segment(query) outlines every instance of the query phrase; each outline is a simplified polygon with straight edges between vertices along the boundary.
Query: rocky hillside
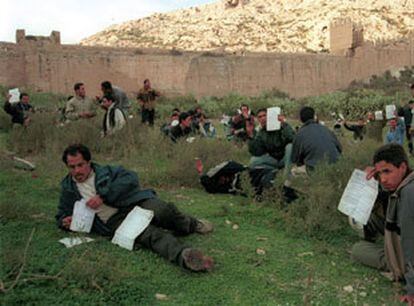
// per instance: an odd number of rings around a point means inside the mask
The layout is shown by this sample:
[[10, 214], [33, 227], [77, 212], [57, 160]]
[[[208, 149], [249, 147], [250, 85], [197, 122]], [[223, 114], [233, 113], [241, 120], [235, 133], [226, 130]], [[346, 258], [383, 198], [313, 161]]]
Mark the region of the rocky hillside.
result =
[[330, 21], [340, 18], [348, 17], [363, 26], [365, 40], [395, 39], [407, 35], [410, 31], [414, 31], [414, 0], [223, 0], [211, 4], [163, 14], [159, 14], [113, 26], [82, 41], [81, 45], [91, 45], [129, 47], [198, 50], [244, 51], [273, 52], [320, 52], [329, 49], [329, 25]]

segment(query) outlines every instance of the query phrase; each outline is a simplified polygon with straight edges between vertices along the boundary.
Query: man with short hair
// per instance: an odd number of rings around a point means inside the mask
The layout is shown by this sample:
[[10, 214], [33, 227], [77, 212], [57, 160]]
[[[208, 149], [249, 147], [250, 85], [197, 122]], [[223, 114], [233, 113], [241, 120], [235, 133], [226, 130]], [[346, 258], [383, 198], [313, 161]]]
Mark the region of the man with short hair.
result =
[[21, 93], [19, 102], [13, 104], [9, 102], [11, 95], [8, 94], [5, 102], [4, 107], [5, 112], [11, 116], [11, 120], [13, 124], [18, 124], [27, 127], [31, 121], [30, 114], [35, 112], [34, 107], [30, 103], [30, 96], [26, 93]]
[[187, 135], [191, 134], [192, 130], [191, 128], [192, 118], [190, 114], [186, 112], [182, 112], [179, 116], [179, 124], [171, 128], [170, 133], [170, 137], [175, 143], [180, 138], [187, 136]]
[[127, 117], [129, 111], [130, 105], [130, 103], [126, 94], [122, 89], [118, 87], [113, 85], [109, 81], [105, 81], [101, 83], [101, 89], [104, 95], [109, 94], [110, 94], [114, 97], [115, 101], [115, 102], [118, 106], [124, 113]]
[[410, 87], [412, 97], [407, 104], [403, 108], [403, 114], [406, 132], [406, 136], [408, 143], [409, 153], [412, 154], [414, 149], [413, 144], [413, 139], [412, 141], [414, 131], [413, 130], [414, 123], [412, 119], [413, 119], [414, 105], [414, 82]]
[[242, 104], [236, 115], [232, 117], [230, 124], [230, 134], [237, 140], [246, 141], [253, 136], [253, 131], [255, 122], [254, 121], [254, 117], [251, 113], [249, 106], [245, 104]]
[[397, 117], [398, 118], [393, 118], [389, 120], [388, 125], [389, 125], [389, 129], [387, 132], [385, 142], [386, 144], [391, 143], [396, 143], [402, 145], [403, 145], [404, 139], [405, 129], [403, 120]]
[[[380, 201], [386, 204], [381, 206], [382, 210], [381, 214], [372, 214], [367, 224], [364, 228], [364, 241], [355, 244], [352, 249], [352, 258], [357, 261], [365, 265], [382, 270], [392, 272], [394, 280], [405, 280], [406, 286], [406, 294], [400, 297], [401, 301], [410, 303], [410, 305], [414, 305], [414, 174], [409, 166], [408, 159], [403, 147], [397, 144], [388, 144], [379, 148], [375, 153], [373, 159], [373, 166], [366, 169], [367, 175], [367, 179], [375, 178], [380, 184], [389, 194], [387, 199]], [[374, 242], [377, 234], [384, 234], [384, 241], [383, 245], [379, 245]], [[379, 193], [380, 197], [384, 193]]]
[[102, 108], [105, 109], [105, 113], [103, 121], [103, 135], [105, 136], [114, 134], [117, 131], [121, 130], [124, 126], [126, 122], [126, 118], [125, 115], [118, 105], [115, 104], [114, 98], [111, 94], [107, 94], [102, 98], [101, 103]]
[[62, 156], [62, 160], [68, 168], [69, 174], [61, 181], [61, 190], [60, 201], [56, 218], [58, 226], [62, 229], [69, 230], [72, 219], [73, 211], [75, 202], [84, 199], [87, 206], [96, 212], [92, 227], [92, 232], [105, 236], [113, 236], [116, 230], [134, 207], [138, 206], [144, 209], [153, 211], [153, 217], [150, 225], [135, 239], [135, 243], [150, 249], [170, 261], [175, 263], [184, 268], [194, 271], [209, 271], [213, 266], [213, 261], [211, 257], [206, 256], [200, 251], [187, 246], [182, 243], [173, 236], [170, 231], [183, 235], [194, 233], [205, 234], [213, 230], [212, 224], [206, 221], [196, 219], [180, 212], [173, 204], [164, 202], [158, 198], [153, 190], [144, 190], [140, 188], [137, 174], [118, 166], [102, 166], [91, 161], [91, 154], [88, 148], [80, 143], [66, 148]]
[[154, 122], [155, 112], [155, 108], [156, 98], [160, 97], [160, 93], [151, 87], [150, 79], [145, 79], [143, 88], [140, 89], [137, 96], [137, 100], [141, 107], [141, 113], [142, 123], [146, 123], [153, 127]]
[[315, 112], [313, 108], [306, 106], [300, 110], [300, 119], [303, 124], [299, 130], [293, 143], [292, 154], [292, 163], [296, 164], [298, 167], [305, 165], [307, 170], [313, 170], [318, 163], [325, 160], [329, 163], [333, 163], [337, 161], [342, 151], [342, 146], [333, 132], [326, 127], [318, 123], [315, 119]]
[[79, 82], [74, 85], [75, 96], [68, 100], [65, 107], [65, 112], [64, 114], [66, 119], [72, 121], [80, 119], [88, 119], [96, 116], [96, 106], [94, 102], [90, 98], [86, 96], [86, 91], [84, 83]]

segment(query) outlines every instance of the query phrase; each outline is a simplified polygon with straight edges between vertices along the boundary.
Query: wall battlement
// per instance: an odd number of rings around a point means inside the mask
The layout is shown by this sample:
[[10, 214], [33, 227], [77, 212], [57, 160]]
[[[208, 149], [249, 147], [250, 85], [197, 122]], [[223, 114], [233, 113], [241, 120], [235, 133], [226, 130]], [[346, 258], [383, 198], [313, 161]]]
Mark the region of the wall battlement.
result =
[[77, 45], [60, 45], [60, 33], [53, 31], [49, 37], [27, 36], [23, 30], [16, 31], [16, 43], [0, 43], [0, 84], [12, 87], [29, 87], [39, 91], [73, 94], [73, 84], [80, 81], [86, 84], [88, 95], [100, 94], [100, 82], [108, 80], [124, 89], [132, 96], [142, 85], [143, 80], [147, 78], [151, 79], [153, 86], [169, 96], [191, 94], [197, 97], [208, 96], [221, 96], [234, 92], [250, 96], [258, 95], [267, 90], [276, 89], [287, 93], [293, 97], [317, 95], [345, 88], [354, 80], [364, 80], [373, 75], [414, 65], [414, 37], [386, 46], [363, 42], [363, 31], [349, 20], [332, 22], [331, 46], [334, 51], [330, 54], [246, 53], [242, 54], [232, 54], [212, 52], [190, 52], [174, 50], [164, 50], [104, 47], [88, 47]]

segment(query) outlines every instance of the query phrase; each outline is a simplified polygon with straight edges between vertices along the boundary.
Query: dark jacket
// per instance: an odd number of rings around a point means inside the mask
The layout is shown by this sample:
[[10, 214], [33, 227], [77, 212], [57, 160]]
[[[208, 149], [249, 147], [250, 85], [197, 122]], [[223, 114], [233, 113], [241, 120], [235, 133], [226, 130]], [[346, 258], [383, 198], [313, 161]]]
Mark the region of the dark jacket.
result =
[[[101, 166], [92, 162], [92, 167], [95, 173], [95, 185], [96, 191], [103, 200], [105, 204], [119, 209], [118, 213], [111, 217], [107, 223], [111, 223], [111, 219], [116, 218], [118, 214], [124, 214], [135, 206], [136, 203], [148, 199], [155, 198], [157, 194], [152, 190], [141, 190], [139, 183], [137, 173], [127, 170], [120, 166]], [[56, 217], [58, 226], [62, 229], [62, 219], [73, 214], [74, 203], [82, 198], [79, 192], [75, 182], [69, 174], [61, 181], [61, 191], [60, 200]], [[109, 227], [96, 215], [92, 227], [92, 231], [98, 234], [107, 236], [113, 234], [113, 230]]]
[[359, 125], [355, 124], [353, 125], [349, 125], [346, 123], [344, 123], [344, 127], [348, 130], [353, 132], [353, 138], [356, 140], [363, 140], [364, 135], [366, 132], [366, 130], [365, 125]]
[[297, 164], [299, 166], [305, 165], [311, 169], [316, 166], [317, 163], [327, 158], [327, 162], [335, 162], [339, 157], [342, 151], [342, 147], [334, 133], [324, 126], [318, 123], [313, 120], [309, 120], [300, 128], [293, 143], [292, 154], [292, 162]]
[[12, 123], [23, 124], [26, 118], [26, 114], [25, 113], [29, 111], [33, 112], [34, 110], [32, 106], [32, 105], [20, 102], [13, 104], [7, 101], [6, 101], [4, 105], [4, 108], [5, 112], [12, 116]]
[[295, 135], [294, 131], [290, 125], [286, 123], [282, 123], [280, 130], [272, 131], [266, 131], [265, 129], [261, 129], [248, 144], [249, 152], [254, 156], [261, 156], [265, 154], [269, 154], [276, 159], [279, 160], [283, 159], [285, 153], [285, 149], [286, 145], [293, 142]]
[[178, 124], [178, 125], [171, 128], [169, 134], [170, 138], [175, 142], [177, 142], [178, 139], [186, 136], [191, 134], [192, 133], [192, 129], [188, 127], [183, 129], [182, 128], [180, 124]]
[[412, 116], [412, 111], [411, 107], [414, 102], [414, 100], [410, 100], [408, 104], [404, 106], [403, 110], [403, 114], [404, 120], [406, 126], [409, 127], [411, 126], [412, 120], [413, 114]]

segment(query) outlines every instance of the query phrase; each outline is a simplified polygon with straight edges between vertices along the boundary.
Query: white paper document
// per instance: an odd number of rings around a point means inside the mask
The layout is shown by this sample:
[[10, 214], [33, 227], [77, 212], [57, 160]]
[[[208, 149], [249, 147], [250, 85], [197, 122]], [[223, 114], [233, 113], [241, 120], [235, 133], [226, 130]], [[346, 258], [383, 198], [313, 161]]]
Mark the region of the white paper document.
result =
[[89, 242], [94, 241], [94, 239], [87, 237], [67, 237], [59, 240], [59, 242], [65, 245], [67, 247], [65, 248], [70, 248], [74, 246]]
[[20, 95], [19, 88], [13, 88], [15, 89], [10, 89], [8, 93], [10, 93], [8, 94], [12, 96], [10, 98], [9, 101], [11, 103], [19, 102], [20, 100]]
[[384, 119], [383, 114], [383, 112], [381, 111], [375, 111], [375, 120], [380, 121]]
[[267, 114], [266, 121], [267, 119], [266, 125], [266, 129], [267, 131], [271, 131], [280, 130], [281, 126], [281, 123], [278, 118], [281, 112], [281, 108], [279, 107], [272, 107], [267, 109]]
[[378, 182], [374, 179], [366, 180], [366, 172], [356, 169], [355, 169], [345, 189], [339, 204], [338, 210], [347, 215], [353, 218], [358, 222], [366, 225], [370, 216], [373, 207], [378, 194]]
[[392, 119], [396, 117], [395, 113], [396, 109], [396, 106], [394, 105], [386, 105], [386, 118], [387, 120]]
[[153, 211], [140, 208], [141, 207], [136, 206], [127, 216], [121, 224], [117, 229], [113, 238], [111, 242], [129, 250], [133, 250], [134, 243], [136, 238], [147, 228], [151, 221], [153, 217]]
[[82, 200], [75, 202], [72, 217], [70, 228], [71, 231], [80, 232], [84, 232], [89, 233], [92, 227], [95, 215], [96, 212], [90, 208], [86, 205], [86, 202], [83, 198]]

